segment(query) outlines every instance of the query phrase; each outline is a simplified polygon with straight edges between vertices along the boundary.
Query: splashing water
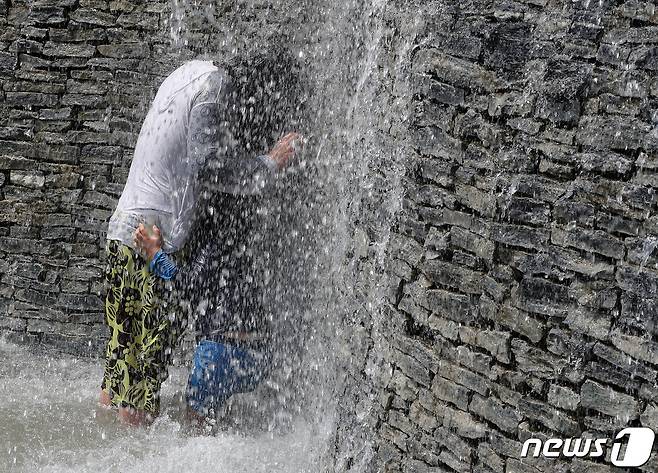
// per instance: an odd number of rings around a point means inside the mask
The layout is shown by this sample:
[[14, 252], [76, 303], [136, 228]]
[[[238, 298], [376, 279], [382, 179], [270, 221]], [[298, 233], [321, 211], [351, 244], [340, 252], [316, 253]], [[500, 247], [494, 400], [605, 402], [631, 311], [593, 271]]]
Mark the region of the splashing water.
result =
[[640, 251], [641, 262], [640, 263], [640, 270], [645, 267], [649, 259], [655, 250], [658, 245], [658, 238], [650, 235], [646, 237], [645, 241], [643, 242], [642, 247]]
[[[342, 342], [360, 324], [355, 311], [367, 314], [376, 336], [384, 318], [380, 312], [386, 284], [382, 277], [391, 219], [401, 206], [403, 171], [398, 149], [384, 150], [380, 141], [385, 130], [374, 113], [380, 106], [376, 88], [387, 71], [380, 69], [382, 43], [389, 32], [384, 17], [387, 0], [337, 2], [322, 0], [303, 3], [313, 7], [304, 28], [307, 34], [291, 35], [291, 48], [306, 60], [310, 95], [306, 106], [310, 111], [299, 131], [312, 137], [301, 165], [291, 171], [255, 213], [261, 218], [258, 232], [263, 238], [246, 250], [260, 254], [267, 269], [268, 295], [277, 307], [277, 353], [279, 360], [276, 377], [252, 397], [246, 395], [235, 402], [247, 411], [254, 405], [255, 416], [272, 416], [265, 429], [229, 430], [210, 437], [190, 436], [183, 431], [181, 394], [186, 383], [187, 369], [175, 368], [163, 388], [163, 415], [148, 429], [129, 429], [118, 424], [112, 413], [96, 408], [102, 362], [63, 356], [49, 357], [7, 344], [0, 344], [0, 400], [0, 470], [52, 472], [101, 471], [312, 472], [325, 470], [333, 429], [336, 392], [343, 388], [336, 358], [352, 359]], [[192, 41], [185, 26], [186, 1], [174, 0], [169, 34], [175, 47], [186, 48]], [[237, 24], [222, 40], [224, 50], [239, 51]], [[374, 354], [371, 359], [359, 359], [367, 376], [375, 377], [380, 363]], [[394, 67], [403, 69], [414, 38], [406, 38]], [[354, 443], [366, 453], [359, 459], [364, 467], [374, 453], [356, 435]], [[366, 220], [377, 221], [376, 228], [358, 225], [355, 215], [370, 214]], [[359, 419], [367, 421], [373, 406], [362, 404]], [[371, 251], [375, 254], [372, 266], [357, 260]], [[356, 233], [363, 248], [353, 255]], [[250, 17], [236, 6], [236, 17]], [[388, 187], [382, 192], [380, 180], [387, 180]], [[375, 340], [372, 353], [382, 352]], [[411, 115], [400, 107], [400, 117]]]
[[287, 433], [259, 432], [248, 434], [222, 432], [214, 437], [197, 437], [186, 434], [181, 427], [180, 393], [184, 386], [186, 373], [183, 369], [175, 369], [163, 389], [163, 404], [168, 406], [162, 416], [148, 429], [135, 429], [119, 425], [113, 413], [97, 407], [97, 386], [101, 371], [96, 361], [76, 359], [68, 356], [46, 357], [21, 347], [0, 343], [0, 355], [4, 362], [0, 368], [0, 398], [4, 400], [0, 408], [0, 471], [50, 472], [113, 471], [138, 472], [149, 471], [172, 472], [268, 472], [273, 471], [302, 473], [319, 471], [319, 440], [326, 432], [328, 425], [320, 426], [298, 421]]

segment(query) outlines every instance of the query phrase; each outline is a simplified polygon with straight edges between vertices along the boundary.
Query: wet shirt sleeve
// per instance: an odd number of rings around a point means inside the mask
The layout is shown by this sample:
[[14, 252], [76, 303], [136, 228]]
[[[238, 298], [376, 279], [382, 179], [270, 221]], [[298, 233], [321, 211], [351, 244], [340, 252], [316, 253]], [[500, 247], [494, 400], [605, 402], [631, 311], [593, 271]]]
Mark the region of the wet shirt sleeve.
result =
[[164, 280], [171, 280], [175, 278], [181, 283], [192, 282], [200, 275], [209, 262], [210, 245], [205, 246], [207, 247], [202, 248], [188, 264], [179, 265], [166, 253], [161, 250], [159, 250], [151, 261], [149, 267], [150, 271], [158, 277]]
[[178, 272], [178, 268], [175, 262], [165, 253], [161, 250], [159, 250], [149, 264], [150, 271], [158, 277], [165, 280], [170, 280], [174, 278]]
[[240, 153], [236, 153], [235, 155], [226, 157], [216, 168], [217, 173], [216, 182], [213, 187], [222, 192], [237, 195], [246, 195], [244, 196], [256, 195], [262, 192], [270, 183], [277, 167], [275, 162], [269, 157], [265, 155], [251, 156], [245, 157]]

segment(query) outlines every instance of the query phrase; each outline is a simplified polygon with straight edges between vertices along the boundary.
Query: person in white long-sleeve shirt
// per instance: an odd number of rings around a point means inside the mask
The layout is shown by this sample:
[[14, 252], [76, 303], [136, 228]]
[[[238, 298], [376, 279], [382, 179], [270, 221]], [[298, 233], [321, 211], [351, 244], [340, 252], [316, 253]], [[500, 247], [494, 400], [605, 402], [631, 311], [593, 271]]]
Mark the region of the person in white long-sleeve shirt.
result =
[[234, 194], [249, 195], [259, 193], [268, 183], [275, 172], [285, 166], [293, 155], [295, 142], [301, 136], [292, 132], [280, 140], [269, 153], [259, 155], [248, 151], [236, 136], [236, 119], [240, 105], [233, 82], [226, 71], [210, 61], [195, 60], [183, 64], [166, 78], [159, 89], [141, 128], [128, 178], [115, 211], [110, 220], [107, 233], [107, 265], [106, 278], [109, 285], [105, 303], [106, 321], [110, 330], [100, 397], [101, 404], [118, 407], [120, 419], [131, 424], [140, 424], [153, 418], [159, 412], [159, 392], [161, 383], [167, 376], [167, 367], [173, 346], [179, 334], [175, 328], [178, 316], [171, 304], [161, 304], [165, 283], [150, 273], [148, 262], [139, 252], [133, 241], [133, 232], [142, 223], [149, 229], [156, 225], [162, 236], [162, 250], [174, 258], [184, 248], [192, 225], [199, 193], [199, 172], [211, 159], [215, 189]]

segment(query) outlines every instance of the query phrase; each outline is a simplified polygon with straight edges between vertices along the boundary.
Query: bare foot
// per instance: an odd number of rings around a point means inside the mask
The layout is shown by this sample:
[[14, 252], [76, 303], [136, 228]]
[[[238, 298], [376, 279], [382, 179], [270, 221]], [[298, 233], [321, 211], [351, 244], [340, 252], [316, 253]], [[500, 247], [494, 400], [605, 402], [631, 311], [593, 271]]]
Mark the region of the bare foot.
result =
[[188, 407], [186, 410], [185, 420], [187, 425], [186, 430], [189, 434], [202, 435], [210, 433], [211, 426], [208, 422], [207, 418], [203, 415], [198, 413], [192, 409]]
[[126, 407], [120, 407], [118, 413], [118, 417], [121, 422], [127, 425], [135, 426], [136, 427], [150, 425], [154, 419], [154, 415], [148, 413], [144, 411], [132, 408]]

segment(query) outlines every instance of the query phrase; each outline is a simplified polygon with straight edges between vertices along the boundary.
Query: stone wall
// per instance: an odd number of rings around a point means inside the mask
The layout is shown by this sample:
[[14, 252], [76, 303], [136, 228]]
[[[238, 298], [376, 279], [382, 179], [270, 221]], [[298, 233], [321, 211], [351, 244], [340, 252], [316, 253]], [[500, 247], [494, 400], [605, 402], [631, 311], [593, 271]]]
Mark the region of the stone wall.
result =
[[[140, 126], [159, 82], [185, 59], [202, 54], [258, 46], [267, 40], [286, 16], [276, 21], [267, 13], [268, 1], [222, 2], [216, 10], [210, 5], [163, 1], [49, 0], [0, 0], [0, 330], [9, 340], [34, 343], [69, 352], [99, 353], [107, 329], [102, 325], [104, 254], [106, 226], [126, 179]], [[289, 7], [284, 13], [293, 16], [297, 10]]]
[[[327, 335], [335, 328], [341, 342], [324, 351], [339, 354], [338, 411], [333, 471], [533, 473], [614, 471], [602, 461], [520, 459], [521, 443], [531, 436], [609, 435], [624, 425], [658, 426], [658, 254], [657, 185], [658, 16], [651, 1], [573, 0], [306, 2], [254, 2], [248, 11], [242, 1], [219, 2], [223, 7], [203, 12], [201, 24], [189, 23], [179, 9], [172, 16], [166, 3], [47, 0], [30, 2], [0, 0], [0, 329], [11, 338], [60, 348], [97, 351], [102, 335], [100, 293], [105, 223], [125, 181], [135, 137], [156, 84], [186, 53], [179, 46], [208, 44], [204, 32], [211, 19], [224, 18], [217, 25], [232, 45], [265, 40], [285, 24], [294, 43], [307, 46], [312, 113], [307, 127], [323, 140], [310, 148], [325, 160], [295, 228], [307, 220], [314, 223], [313, 241], [290, 253], [297, 263], [314, 259], [314, 277], [328, 275], [311, 283], [325, 304], [314, 304], [310, 316], [328, 319]], [[657, 471], [655, 456], [642, 471]], [[305, 27], [299, 34], [288, 26], [295, 21]]]
[[[241, 56], [268, 46], [274, 36], [294, 50], [300, 44], [309, 45], [305, 53], [319, 57], [310, 68], [321, 83], [328, 76], [343, 94], [347, 75], [335, 76], [336, 65], [318, 56], [327, 53], [326, 43], [343, 58], [342, 43], [325, 41], [330, 29], [315, 27], [326, 18], [323, 4], [310, 9], [303, 1], [282, 2], [278, 7], [268, 0], [207, 2], [77, 1], [64, 0], [0, 1], [0, 339], [30, 344], [36, 349], [99, 356], [108, 333], [103, 321], [105, 231], [129, 170], [133, 148], [149, 103], [163, 77], [191, 56], [207, 55], [213, 59], [234, 54]], [[304, 407], [318, 403], [315, 394], [329, 370], [319, 373], [315, 358], [326, 358], [324, 347], [314, 341], [327, 304], [313, 305], [311, 294], [330, 295], [330, 286], [317, 279], [325, 273], [316, 269], [326, 252], [316, 251], [333, 219], [326, 220], [325, 193], [316, 190], [328, 181], [323, 170], [313, 166], [315, 178], [297, 170], [281, 177], [268, 195], [269, 212], [257, 202], [242, 203], [235, 220], [219, 211], [227, 221], [248, 220], [245, 209], [259, 208], [252, 224], [258, 229], [248, 236], [268, 273], [267, 297], [277, 304], [273, 361], [275, 372], [252, 397], [244, 396], [232, 405], [232, 422], [268, 430], [286, 428]], [[303, 129], [331, 128], [333, 121], [317, 116]], [[313, 107], [331, 111], [330, 98], [322, 95]], [[296, 29], [281, 27], [295, 20]], [[316, 354], [307, 355], [307, 343]], [[307, 185], [312, 177], [316, 186]]]
[[[658, 427], [658, 251], [657, 201], [658, 101], [658, 11], [652, 1], [502, 1], [434, 2], [419, 8], [409, 2], [389, 2], [373, 15], [383, 28], [375, 76], [380, 85], [374, 101], [384, 105], [383, 116], [397, 105], [399, 114], [374, 125], [381, 137], [365, 146], [381, 151], [370, 161], [371, 173], [379, 172], [383, 180], [372, 187], [353, 228], [355, 311], [347, 320], [346, 336], [350, 345], [336, 441], [335, 467], [337, 471], [551, 473], [616, 471], [603, 459], [520, 459], [522, 443], [531, 437], [601, 436], [607, 438], [624, 426]], [[391, 208], [390, 194], [402, 193], [400, 209], [388, 233], [381, 209]], [[407, 170], [401, 183], [390, 170], [401, 165]], [[641, 471], [658, 471], [656, 453]]]
[[1, 0], [0, 8], [0, 327], [10, 338], [42, 343], [68, 350], [98, 350], [99, 340], [106, 333], [101, 324], [101, 281], [105, 225], [121, 191], [130, 165], [131, 151], [155, 84], [171, 70], [168, 35], [162, 34], [169, 15], [166, 2], [139, 2], [78, 0], [11, 1]]

